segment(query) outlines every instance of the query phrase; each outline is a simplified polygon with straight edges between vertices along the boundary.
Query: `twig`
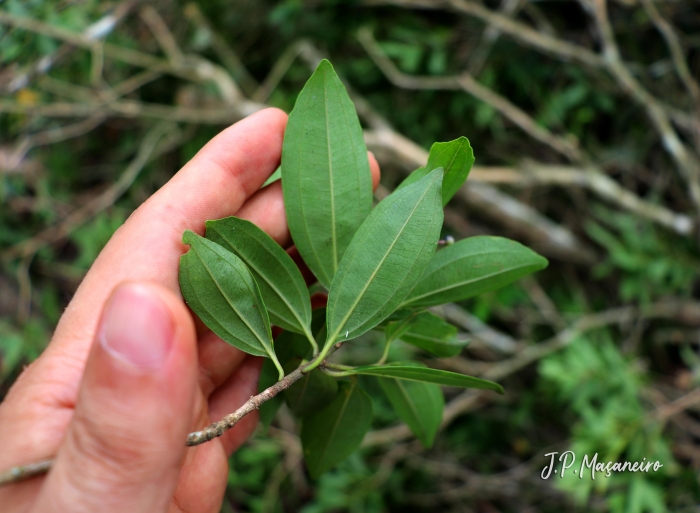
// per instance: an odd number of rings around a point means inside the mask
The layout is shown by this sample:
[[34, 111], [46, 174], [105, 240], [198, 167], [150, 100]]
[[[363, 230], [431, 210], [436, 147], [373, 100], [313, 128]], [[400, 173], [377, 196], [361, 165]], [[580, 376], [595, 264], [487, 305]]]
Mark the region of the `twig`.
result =
[[159, 123], [147, 133], [135, 157], [118, 180], [107, 190], [72, 213], [58, 224], [48, 228], [31, 238], [23, 241], [12, 246], [2, 254], [1, 261], [8, 261], [19, 257], [23, 258], [36, 253], [40, 248], [64, 238], [77, 227], [85, 223], [95, 215], [110, 206], [129, 188], [140, 172], [150, 159], [162, 137], [172, 130], [173, 126], [167, 123]]
[[[28, 86], [33, 76], [48, 72], [55, 63], [70, 52], [68, 47], [65, 46], [60, 48], [53, 53], [45, 56], [40, 59], [34, 64], [24, 69], [26, 70], [15, 76], [7, 86], [8, 91], [11, 93]], [[86, 39], [96, 41], [104, 38], [111, 33], [121, 19], [125, 17], [136, 2], [134, 0], [130, 0], [120, 4], [111, 12], [90, 25], [84, 30], [82, 34]]]
[[[543, 164], [532, 161], [525, 161], [521, 164], [523, 171], [518, 179], [523, 186], [531, 178], [535, 183], [557, 185], [577, 185], [586, 188], [600, 197], [621, 207], [635, 214], [655, 222], [682, 235], [688, 235], [692, 232], [695, 223], [692, 218], [686, 215], [676, 213], [660, 205], [654, 204], [643, 200], [595, 168], [580, 169], [575, 167]], [[507, 178], [501, 173], [502, 183], [516, 184], [515, 175]]]
[[606, 68], [616, 80], [621, 88], [633, 97], [646, 111], [661, 139], [665, 150], [672, 157], [689, 187], [689, 192], [697, 210], [700, 211], [700, 160], [689, 151], [676, 132], [665, 109], [638, 81], [624, 64], [621, 58], [607, 12], [607, 5], [605, 0], [579, 0], [584, 7], [590, 8], [595, 18], [603, 47], [603, 52]]
[[[416, 77], [403, 74], [381, 51], [368, 29], [362, 29], [357, 36], [375, 62], [391, 82], [400, 87], [415, 89], [457, 89], [462, 88], [496, 109], [531, 136], [573, 161], [581, 161], [584, 157], [580, 149], [567, 138], [555, 135], [539, 125], [528, 114], [487, 88], [475, 81], [468, 73], [455, 77]], [[520, 175], [524, 177], [528, 175], [548, 183], [557, 183], [570, 185], [575, 183], [586, 187], [605, 199], [616, 203], [634, 213], [646, 217], [683, 235], [691, 233], [693, 226], [693, 220], [687, 216], [674, 213], [663, 207], [646, 202], [621, 186], [590, 164], [581, 170], [561, 166], [547, 165], [530, 162], [523, 166], [527, 173]], [[486, 173], [475, 174], [471, 178], [477, 180]]]
[[272, 92], [277, 86], [287, 72], [294, 61], [301, 53], [307, 49], [309, 43], [303, 39], [295, 42], [285, 50], [273, 66], [263, 82], [252, 96], [252, 100], [263, 103], [266, 102]]
[[[464, 201], [495, 222], [511, 227], [532, 243], [537, 245], [538, 249], [548, 255], [563, 258], [574, 262], [591, 263], [596, 261], [595, 252], [584, 244], [568, 229], [551, 221], [533, 208], [520, 202], [508, 195], [487, 184], [467, 181], [466, 185], [457, 193]], [[376, 153], [388, 153], [405, 167], [412, 170], [424, 165], [428, 157], [427, 151], [405, 137], [390, 129], [365, 131], [365, 141], [368, 147]]]
[[558, 330], [562, 330], [566, 328], [566, 322], [557, 307], [536, 279], [532, 276], [523, 277], [520, 282], [543, 317], [545, 319]]
[[410, 89], [423, 89], [434, 90], [438, 89], [457, 90], [463, 90], [491, 106], [532, 137], [548, 146], [572, 161], [581, 161], [583, 157], [577, 144], [566, 138], [555, 135], [545, 128], [539, 125], [524, 111], [503, 97], [476, 81], [471, 74], [465, 72], [457, 76], [434, 77], [426, 76], [412, 76], [402, 73], [395, 65], [381, 50], [380, 46], [373, 37], [369, 29], [363, 28], [358, 33], [358, 39], [375, 63], [389, 80], [394, 84], [400, 87]]
[[259, 409], [262, 404], [270, 400], [303, 377], [304, 366], [298, 368], [273, 385], [257, 395], [253, 396], [234, 412], [225, 416], [221, 421], [213, 423], [202, 430], [190, 433], [187, 438], [186, 446], [195, 446], [209, 441], [224, 434], [228, 430], [234, 427], [238, 421], [253, 411]]
[[449, 8], [456, 11], [472, 15], [495, 27], [500, 31], [543, 52], [566, 61], [574, 60], [595, 67], [602, 67], [603, 62], [601, 57], [584, 47], [543, 34], [523, 24], [512, 20], [508, 17], [494, 12], [480, 4], [467, 0], [365, 0], [365, 5], [394, 5], [407, 8], [428, 9], [436, 9]]
[[[122, 100], [105, 104], [104, 108], [112, 117], [135, 118], [147, 118], [178, 122], [202, 124], [229, 124], [262, 109], [264, 105], [247, 101], [234, 105], [211, 108], [175, 107], [167, 105], [148, 103], [132, 100]], [[91, 104], [60, 102], [30, 106], [20, 105], [11, 101], [0, 99], [0, 112], [33, 114], [48, 117], [86, 117], [92, 115], [98, 106]]]
[[86, 134], [94, 129], [105, 121], [106, 116], [103, 112], [99, 110], [87, 118], [79, 122], [59, 127], [28, 135], [22, 138], [11, 158], [11, 166], [6, 170], [11, 171], [16, 167], [19, 166], [26, 155], [31, 149], [36, 147], [60, 142]]
[[184, 60], [183, 54], [167, 25], [155, 9], [152, 6], [148, 5], [141, 9], [140, 16], [147, 25], [173, 66], [179, 66]]
[[646, 201], [623, 187], [610, 177], [594, 168], [585, 168], [553, 164], [545, 164], [525, 159], [518, 168], [474, 166], [469, 175], [470, 182], [479, 182], [526, 187], [549, 185], [584, 187], [602, 199], [672, 230], [681, 235], [687, 235], [692, 232], [694, 225], [693, 219], [685, 214], [679, 214], [662, 206]]
[[[135, 66], [149, 69], [154, 72], [168, 73], [188, 80], [213, 82], [217, 87], [224, 101], [229, 104], [245, 103], [242, 96], [235, 83], [223, 68], [197, 56], [187, 56], [177, 66], [167, 60], [162, 59], [149, 54], [108, 43], [99, 43], [103, 47], [105, 56], [116, 59]], [[65, 29], [29, 18], [17, 16], [9, 13], [0, 11], [0, 22], [64, 41], [69, 44], [90, 50], [98, 43], [81, 34], [75, 33]]]
[[[187, 438], [186, 445], [191, 446], [195, 446], [209, 441], [224, 434], [228, 430], [234, 427], [238, 421], [253, 411], [258, 409], [262, 404], [271, 399], [281, 392], [287, 389], [298, 380], [302, 378], [306, 370], [317, 367], [323, 368], [325, 363], [325, 359], [320, 364], [313, 360], [302, 365], [273, 385], [257, 395], [253, 396], [236, 411], [225, 416], [221, 421], [213, 423], [202, 430], [190, 433]], [[330, 347], [326, 354], [329, 357], [341, 344], [337, 344]]]
[[685, 395], [654, 410], [649, 416], [649, 422], [657, 421], [664, 422], [674, 416], [682, 412], [690, 407], [700, 403], [700, 388], [698, 388]]
[[434, 308], [438, 311], [443, 314], [449, 322], [466, 330], [473, 336], [479, 339], [489, 348], [503, 354], [514, 354], [520, 345], [518, 342], [508, 335], [492, 328], [456, 304], [450, 303]]
[[[407, 8], [422, 9], [438, 9], [447, 8], [476, 17], [488, 24], [497, 28], [504, 34], [525, 45], [565, 61], [577, 61], [593, 68], [602, 69], [607, 69], [608, 65], [605, 59], [589, 49], [537, 31], [522, 23], [512, 20], [506, 16], [494, 12], [480, 4], [470, 0], [364, 0], [365, 5], [394, 5]], [[682, 110], [663, 104], [649, 95], [652, 100], [655, 108], [665, 111], [677, 124], [696, 133], [700, 130], [700, 123], [696, 120], [697, 116], [690, 115]], [[643, 106], [645, 100], [639, 99]]]
[[[512, 357], [495, 364], [483, 373], [480, 377], [495, 381], [500, 380], [566, 347], [586, 332], [606, 326], [627, 322], [637, 316], [648, 318], [679, 319], [679, 311], [683, 306], [675, 302], [663, 301], [639, 309], [635, 307], [623, 307], [581, 317], [570, 326], [548, 340], [540, 343], [528, 346]], [[481, 399], [485, 395], [482, 391], [466, 390], [449, 402], [444, 409], [440, 430], [446, 428], [454, 419], [476, 407]], [[368, 432], [362, 443], [363, 448], [404, 440], [413, 436], [409, 428], [405, 424]], [[700, 304], [692, 303], [684, 308], [695, 309], [696, 314], [700, 314]], [[683, 404], [687, 407], [691, 401], [687, 398]], [[698, 315], [696, 321], [700, 321], [700, 315]], [[693, 403], [698, 398], [692, 398]]]
[[[488, 25], [484, 31], [479, 42], [471, 53], [469, 60], [467, 69], [470, 74], [475, 77], [479, 75], [484, 65], [493, 46], [500, 36], [501, 32], [498, 28], [492, 25]], [[521, 8], [527, 2], [524, 0], [502, 0], [500, 5], [499, 10], [503, 15], [512, 18]]]
[[53, 462], [52, 458], [28, 464], [14, 467], [5, 472], [0, 473], [0, 486], [3, 486], [25, 480], [35, 476], [44, 474], [50, 469]]
[[211, 46], [217, 54], [226, 68], [230, 71], [234, 78], [240, 85], [244, 93], [250, 98], [259, 87], [254, 77], [250, 74], [237, 55], [228, 44], [225, 38], [212, 28], [210, 23], [203, 14], [197, 4], [191, 3], [185, 7], [184, 14], [188, 18], [200, 29], [208, 33], [211, 38]]
[[693, 76], [688, 67], [681, 45], [680, 39], [673, 27], [658, 11], [652, 0], [641, 0], [641, 2], [652, 21], [664, 38], [670, 51], [676, 72], [696, 104], [700, 104], [700, 86]]

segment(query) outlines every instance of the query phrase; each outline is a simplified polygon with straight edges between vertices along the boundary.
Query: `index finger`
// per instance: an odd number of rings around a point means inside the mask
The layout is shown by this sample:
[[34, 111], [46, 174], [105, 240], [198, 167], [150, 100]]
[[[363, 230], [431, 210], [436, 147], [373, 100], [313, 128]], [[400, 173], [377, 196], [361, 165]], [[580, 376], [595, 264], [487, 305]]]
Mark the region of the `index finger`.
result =
[[70, 341], [69, 353], [83, 361], [86, 356], [102, 306], [116, 285], [125, 281], [145, 281], [159, 284], [179, 294], [178, 277], [178, 262], [183, 250], [181, 238], [185, 228], [203, 234], [205, 221], [234, 215], [250, 195], [257, 191], [279, 164], [287, 115], [279, 109], [265, 109], [242, 120], [223, 131], [210, 141], [167, 183], [132, 214], [123, 226], [119, 228], [97, 259], [81, 284], [58, 326], [51, 346], [64, 345], [62, 341]]

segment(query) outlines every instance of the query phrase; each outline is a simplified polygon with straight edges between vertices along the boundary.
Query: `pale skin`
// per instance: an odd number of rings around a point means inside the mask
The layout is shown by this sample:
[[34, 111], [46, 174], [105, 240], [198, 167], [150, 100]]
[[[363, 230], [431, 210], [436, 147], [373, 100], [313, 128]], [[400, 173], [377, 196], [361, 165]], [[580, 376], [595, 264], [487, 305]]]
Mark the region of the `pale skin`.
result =
[[[291, 245], [279, 182], [260, 190], [263, 183], [279, 164], [287, 115], [278, 109], [266, 109], [227, 128], [212, 140], [166, 184], [134, 212], [103, 249], [62, 316], [47, 350], [22, 373], [0, 406], [0, 471], [55, 456], [50, 474], [0, 488], [2, 512], [177, 512], [218, 513], [227, 482], [227, 457], [245, 441], [257, 425], [257, 413], [250, 414], [220, 438], [194, 448], [185, 448], [186, 435], [224, 417], [256, 393], [261, 359], [247, 355], [222, 341], [194, 318], [183, 301], [178, 287], [178, 261], [187, 248], [180, 241], [185, 229], [204, 235], [204, 221], [234, 215], [254, 222], [285, 248]], [[369, 157], [375, 187], [379, 180], [379, 165], [370, 153]]]

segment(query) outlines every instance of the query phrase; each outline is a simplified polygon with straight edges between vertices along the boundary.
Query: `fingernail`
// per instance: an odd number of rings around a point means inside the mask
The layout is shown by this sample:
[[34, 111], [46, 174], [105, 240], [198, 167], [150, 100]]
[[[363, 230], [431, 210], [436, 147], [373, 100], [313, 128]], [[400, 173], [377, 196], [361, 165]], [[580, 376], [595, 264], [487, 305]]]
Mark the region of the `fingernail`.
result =
[[152, 369], [160, 367], [167, 357], [172, 345], [174, 330], [174, 323], [170, 312], [160, 298], [146, 287], [134, 284], [127, 284], [119, 287], [113, 294], [107, 304], [102, 320], [102, 324], [98, 332], [100, 341], [105, 350], [115, 358], [129, 363], [138, 368]]

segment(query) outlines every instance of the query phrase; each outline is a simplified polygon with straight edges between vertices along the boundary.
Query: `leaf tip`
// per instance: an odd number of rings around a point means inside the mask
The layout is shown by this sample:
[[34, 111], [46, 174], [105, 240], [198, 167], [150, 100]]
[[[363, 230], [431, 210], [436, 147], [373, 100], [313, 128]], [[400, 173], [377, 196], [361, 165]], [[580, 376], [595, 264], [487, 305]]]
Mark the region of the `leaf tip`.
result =
[[185, 230], [183, 234], [182, 240], [183, 244], [190, 245], [195, 241], [198, 236], [197, 235], [197, 234], [190, 230]]
[[334, 69], [332, 65], [328, 59], [322, 59], [319, 63], [316, 69], [317, 73], [319, 71], [334, 71]]

